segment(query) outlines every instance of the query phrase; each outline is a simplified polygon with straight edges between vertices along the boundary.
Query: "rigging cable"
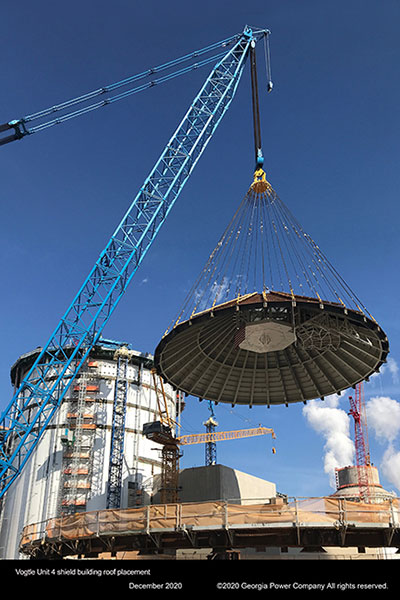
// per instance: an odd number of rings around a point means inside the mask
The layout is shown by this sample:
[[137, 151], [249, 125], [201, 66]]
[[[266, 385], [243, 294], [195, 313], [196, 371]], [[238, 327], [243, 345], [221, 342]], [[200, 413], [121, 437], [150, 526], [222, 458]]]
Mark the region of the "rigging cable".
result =
[[265, 61], [266, 65], [267, 85], [267, 92], [271, 92], [273, 88], [273, 84], [272, 80], [271, 71], [270, 50], [269, 45], [269, 32], [267, 32], [264, 36], [264, 45]]

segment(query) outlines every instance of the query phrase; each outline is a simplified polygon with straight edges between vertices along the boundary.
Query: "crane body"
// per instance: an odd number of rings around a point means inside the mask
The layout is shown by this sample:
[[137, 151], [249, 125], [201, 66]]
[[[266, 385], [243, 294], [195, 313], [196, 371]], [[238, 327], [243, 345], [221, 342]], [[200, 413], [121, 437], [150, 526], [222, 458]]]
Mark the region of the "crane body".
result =
[[[0, 499], [19, 475], [88, 356], [95, 345], [164, 222], [233, 99], [251, 46], [261, 37], [267, 34], [268, 30], [253, 31], [246, 27], [242, 34], [236, 36], [233, 46], [216, 64], [179, 125], [166, 145], [160, 157], [140, 189], [85, 280], [15, 393], [0, 419]], [[25, 122], [14, 121], [0, 127], [0, 132], [14, 127], [16, 140], [28, 133]]]

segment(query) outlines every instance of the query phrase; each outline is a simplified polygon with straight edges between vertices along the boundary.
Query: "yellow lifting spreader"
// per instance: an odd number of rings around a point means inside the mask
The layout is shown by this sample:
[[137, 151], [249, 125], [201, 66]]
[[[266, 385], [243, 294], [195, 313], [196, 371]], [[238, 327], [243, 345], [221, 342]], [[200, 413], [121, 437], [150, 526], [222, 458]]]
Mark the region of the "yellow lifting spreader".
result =
[[265, 171], [261, 167], [254, 172], [254, 177], [253, 182], [251, 185], [251, 189], [256, 193], [263, 193], [272, 187], [267, 180]]

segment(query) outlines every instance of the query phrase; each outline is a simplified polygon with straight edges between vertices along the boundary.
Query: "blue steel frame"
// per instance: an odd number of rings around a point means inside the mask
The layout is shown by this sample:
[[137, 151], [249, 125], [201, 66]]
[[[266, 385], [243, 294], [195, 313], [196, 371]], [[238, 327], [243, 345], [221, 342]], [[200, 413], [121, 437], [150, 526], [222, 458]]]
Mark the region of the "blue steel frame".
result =
[[266, 30], [253, 31], [246, 27], [233, 47], [215, 66], [121, 221], [83, 284], [18, 388], [0, 419], [0, 499], [20, 473], [76, 376], [118, 304], [177, 198], [234, 97], [251, 43], [266, 34]]

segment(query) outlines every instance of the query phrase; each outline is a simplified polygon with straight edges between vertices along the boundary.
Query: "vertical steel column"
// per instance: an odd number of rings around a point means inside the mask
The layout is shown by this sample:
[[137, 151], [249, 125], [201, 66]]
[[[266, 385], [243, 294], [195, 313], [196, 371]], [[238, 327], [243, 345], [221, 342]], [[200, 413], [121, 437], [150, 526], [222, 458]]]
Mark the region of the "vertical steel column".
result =
[[115, 356], [117, 359], [117, 366], [114, 395], [112, 423], [112, 433], [110, 454], [107, 496], [107, 508], [120, 508], [121, 504], [122, 480], [123, 454], [124, 449], [126, 413], [128, 384], [128, 365], [130, 356], [129, 352], [124, 348], [116, 351]]

